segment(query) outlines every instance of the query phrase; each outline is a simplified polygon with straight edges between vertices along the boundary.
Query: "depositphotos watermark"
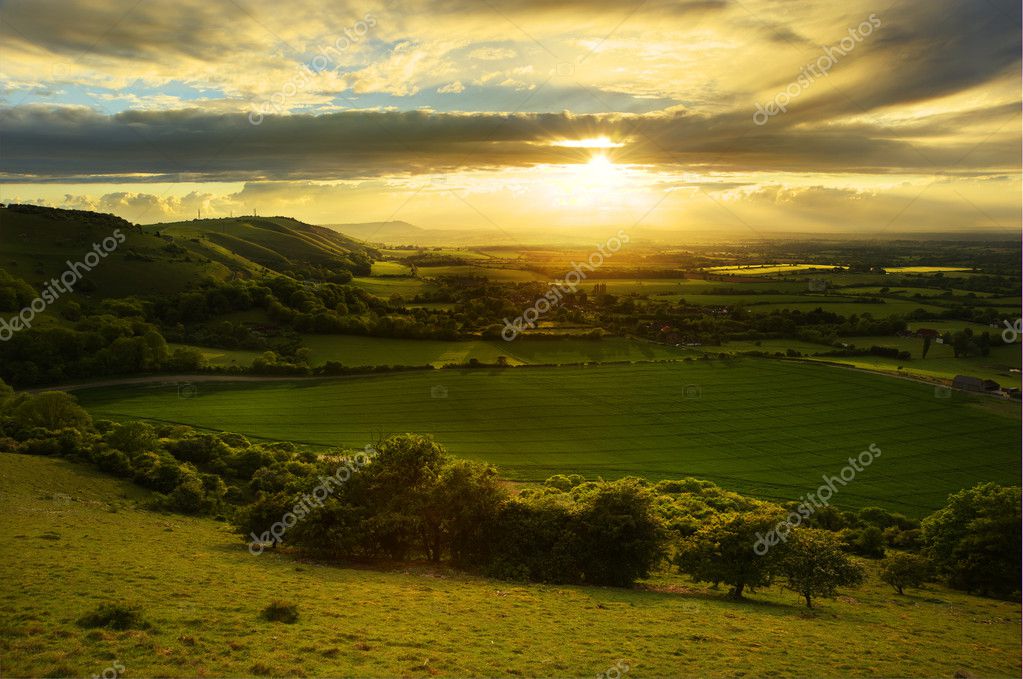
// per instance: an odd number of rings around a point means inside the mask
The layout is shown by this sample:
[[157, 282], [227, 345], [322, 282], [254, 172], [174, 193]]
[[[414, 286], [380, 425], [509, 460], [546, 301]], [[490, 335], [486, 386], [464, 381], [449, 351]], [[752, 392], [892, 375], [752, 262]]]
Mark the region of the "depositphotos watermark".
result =
[[619, 660], [610, 668], [596, 675], [597, 679], [619, 679], [631, 669], [630, 665], [623, 661]]
[[862, 451], [856, 458], [848, 458], [849, 464], [842, 469], [837, 476], [823, 475], [824, 483], [815, 492], [806, 494], [803, 502], [764, 536], [759, 533], [753, 548], [755, 553], [760, 556], [765, 555], [771, 547], [781, 542], [786, 542], [792, 528], [797, 527], [819, 509], [828, 506], [830, 500], [838, 491], [835, 485], [839, 484], [843, 487], [855, 479], [857, 473], [862, 471], [881, 455], [882, 451], [875, 443], [871, 443], [866, 450]]
[[51, 278], [38, 297], [9, 320], [0, 318], [0, 341], [8, 341], [13, 337], [14, 333], [24, 329], [30, 328], [35, 316], [45, 311], [47, 307], [57, 301], [61, 294], [73, 292], [73, 288], [83, 277], [82, 271], [89, 272], [126, 240], [126, 236], [119, 229], [115, 229], [111, 236], [106, 237], [99, 243], [94, 243], [92, 249], [79, 262], [66, 261], [67, 269], [57, 278]]
[[115, 660], [110, 667], [103, 670], [102, 674], [93, 674], [91, 679], [119, 679], [126, 669], [126, 667], [119, 662]]
[[317, 75], [332, 65], [338, 63], [342, 54], [367, 34], [369, 29], [377, 25], [376, 18], [370, 13], [366, 13], [361, 20], [355, 22], [352, 27], [343, 29], [344, 35], [337, 38], [333, 45], [321, 46], [317, 55], [297, 69], [296, 75], [287, 82], [264, 103], [260, 109], [251, 111], [248, 118], [251, 125], [261, 125], [265, 116], [271, 113], [279, 114], [284, 111], [286, 102], [300, 92], [307, 90], [311, 85], [311, 77]]
[[512, 321], [504, 319], [505, 326], [500, 335], [506, 341], [513, 341], [527, 326], [531, 329], [536, 327], [536, 323], [540, 316], [547, 313], [561, 301], [565, 293], [574, 293], [587, 276], [583, 269], [591, 273], [604, 264], [605, 258], [617, 253], [623, 245], [630, 242], [630, 238], [623, 230], [619, 230], [616, 235], [608, 239], [591, 254], [583, 264], [572, 262], [573, 270], [567, 273], [562, 281], [554, 283], [546, 293], [535, 301], [533, 305]]
[[752, 119], [757, 126], [764, 126], [771, 117], [787, 111], [787, 107], [791, 100], [800, 95], [816, 80], [827, 75], [841, 57], [845, 56], [882, 24], [877, 14], [873, 13], [857, 27], [849, 29], [849, 35], [841, 39], [836, 45], [824, 47], [822, 55], [802, 68], [797, 78], [765, 105], [758, 103]]
[[249, 544], [249, 552], [255, 556], [262, 554], [266, 547], [280, 544], [286, 531], [295, 525], [312, 511], [312, 505], [322, 507], [325, 500], [350, 479], [353, 473], [370, 462], [377, 451], [370, 445], [366, 445], [363, 451], [357, 453], [351, 458], [345, 458], [343, 463], [332, 476], [319, 476], [320, 483], [309, 493], [302, 494], [300, 501], [293, 506], [291, 511], [287, 512], [266, 531], [257, 536], [254, 531], [249, 534], [252, 540]]

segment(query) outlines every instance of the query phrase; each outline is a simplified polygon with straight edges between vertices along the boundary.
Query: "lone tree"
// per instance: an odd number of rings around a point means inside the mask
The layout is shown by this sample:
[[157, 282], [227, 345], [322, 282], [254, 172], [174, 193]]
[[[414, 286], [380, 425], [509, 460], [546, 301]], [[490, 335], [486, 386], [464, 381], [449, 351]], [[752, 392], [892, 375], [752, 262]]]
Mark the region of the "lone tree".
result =
[[839, 586], [854, 586], [862, 583], [865, 577], [863, 568], [851, 560], [842, 550], [839, 540], [826, 530], [804, 528], [793, 530], [788, 542], [786, 553], [781, 564], [781, 570], [787, 580], [786, 587], [802, 595], [808, 608], [813, 608], [813, 597], [834, 597]]
[[759, 540], [775, 528], [783, 516], [776, 508], [765, 505], [752, 511], [740, 513], [708, 521], [692, 535], [682, 540], [674, 562], [681, 572], [700, 582], [724, 583], [732, 587], [728, 595], [734, 599], [741, 599], [745, 590], [768, 586], [788, 545], [780, 542], [771, 547], [764, 554], [758, 554], [754, 548]]
[[904, 587], [920, 587], [928, 576], [929, 564], [925, 559], [917, 555], [902, 553], [895, 553], [886, 558], [882, 564], [881, 575], [881, 580], [893, 587], [899, 595], [904, 594]]

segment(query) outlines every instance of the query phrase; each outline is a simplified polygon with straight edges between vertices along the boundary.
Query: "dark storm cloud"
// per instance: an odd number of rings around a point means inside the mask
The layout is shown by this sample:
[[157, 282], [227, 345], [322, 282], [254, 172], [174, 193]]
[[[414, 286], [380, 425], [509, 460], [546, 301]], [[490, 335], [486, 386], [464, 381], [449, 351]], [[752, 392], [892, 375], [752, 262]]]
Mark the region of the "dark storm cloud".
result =
[[743, 113], [712, 117], [686, 112], [637, 115], [501, 114], [442, 114], [423, 112], [347, 112], [316, 116], [266, 117], [259, 126], [252, 125], [245, 114], [214, 115], [196, 110], [156, 112], [131, 111], [108, 117], [85, 109], [23, 107], [0, 110], [0, 133], [4, 142], [0, 171], [7, 181], [47, 181], [94, 175], [113, 177], [142, 173], [189, 181], [222, 180], [356, 178], [401, 173], [423, 173], [467, 168], [525, 166], [536, 164], [586, 162], [590, 151], [550, 146], [550, 141], [606, 135], [626, 145], [608, 152], [616, 162], [738, 171], [776, 171], [891, 172], [919, 169], [954, 173], [979, 168], [1010, 168], [1018, 166], [1017, 150], [997, 138], [974, 146], [964, 160], [965, 142], [940, 145], [922, 141], [916, 147], [901, 134], [863, 124], [848, 127], [757, 129]]

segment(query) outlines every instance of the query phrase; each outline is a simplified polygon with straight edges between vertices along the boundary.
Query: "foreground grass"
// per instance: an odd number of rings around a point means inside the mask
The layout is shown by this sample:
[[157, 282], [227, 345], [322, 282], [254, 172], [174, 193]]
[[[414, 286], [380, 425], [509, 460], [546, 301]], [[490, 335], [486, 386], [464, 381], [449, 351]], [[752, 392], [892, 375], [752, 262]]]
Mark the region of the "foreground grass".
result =
[[[319, 565], [269, 553], [254, 558], [221, 522], [147, 512], [131, 506], [146, 496], [136, 487], [63, 460], [4, 454], [0, 456], [0, 511], [13, 529], [0, 545], [0, 574], [6, 587], [5, 605], [0, 610], [0, 669], [4, 676], [92, 676], [119, 662], [126, 678], [152, 676], [593, 676], [624, 660], [631, 676], [950, 676], [960, 668], [979, 676], [1019, 676], [1019, 604], [976, 598], [936, 587], [899, 597], [876, 581], [807, 612], [793, 594], [773, 589], [741, 604], [674, 576], [664, 575], [634, 590], [513, 584], [413, 566], [379, 570]], [[106, 602], [139, 604], [150, 629], [122, 631], [81, 629], [74, 621]], [[277, 598], [297, 602], [300, 615], [297, 624], [265, 623], [259, 612]]]
[[654, 479], [691, 476], [709, 479], [726, 488], [762, 497], [795, 499], [820, 487], [822, 474], [837, 475], [850, 459], [875, 442], [884, 454], [831, 499], [834, 505], [851, 508], [874, 505], [921, 517], [942, 506], [950, 493], [986, 480], [1012, 484], [1019, 478], [1019, 410], [1015, 405], [992, 398], [959, 394], [937, 399], [933, 386], [845, 369], [770, 360], [742, 360], [612, 366], [454, 370], [363, 376], [332, 381], [203, 383], [194, 398], [180, 398], [175, 385], [137, 385], [100, 388], [75, 392], [95, 417], [118, 419], [147, 418], [324, 446], [340, 445], [360, 449], [383, 434], [411, 431], [431, 434], [453, 454], [490, 461], [509, 479], [535, 481], [560, 473], [609, 478], [633, 475]]

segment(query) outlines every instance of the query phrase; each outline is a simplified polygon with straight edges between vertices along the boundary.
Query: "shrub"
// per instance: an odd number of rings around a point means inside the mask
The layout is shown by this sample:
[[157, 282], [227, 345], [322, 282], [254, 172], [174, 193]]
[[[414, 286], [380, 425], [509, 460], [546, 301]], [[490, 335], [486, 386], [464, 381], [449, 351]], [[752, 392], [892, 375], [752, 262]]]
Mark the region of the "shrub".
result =
[[804, 597], [807, 608], [811, 608], [814, 597], [835, 597], [837, 587], [860, 585], [866, 577], [863, 568], [854, 562], [841, 550], [839, 540], [831, 533], [821, 529], [801, 528], [792, 531], [781, 566], [781, 571], [787, 578], [786, 587]]
[[116, 630], [147, 629], [151, 626], [143, 619], [141, 610], [138, 606], [121, 604], [104, 603], [91, 613], [85, 615], [78, 619], [77, 624], [85, 628], [106, 628]]
[[880, 576], [882, 581], [892, 586], [899, 595], [903, 594], [906, 587], [920, 587], [929, 575], [929, 565], [926, 559], [917, 555], [901, 553], [889, 555], [883, 562]]
[[275, 600], [268, 606], [262, 610], [260, 617], [269, 622], [279, 622], [287, 624], [294, 624], [299, 619], [298, 606], [290, 602], [279, 600]]

